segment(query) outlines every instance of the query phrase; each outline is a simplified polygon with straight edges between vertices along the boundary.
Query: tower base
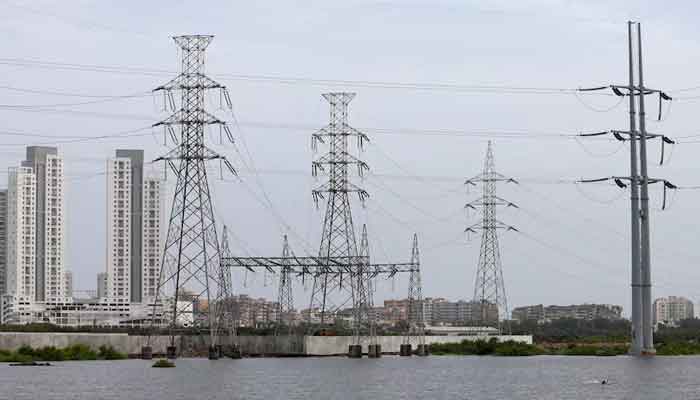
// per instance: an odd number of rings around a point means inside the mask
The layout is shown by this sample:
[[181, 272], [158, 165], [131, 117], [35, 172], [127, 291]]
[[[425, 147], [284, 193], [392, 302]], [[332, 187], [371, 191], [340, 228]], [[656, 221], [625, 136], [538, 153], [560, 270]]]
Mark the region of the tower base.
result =
[[348, 353], [348, 357], [351, 358], [361, 358], [362, 356], [362, 346], [360, 345], [350, 345], [349, 348]]
[[219, 346], [209, 346], [208, 351], [208, 356], [209, 360], [218, 360], [219, 358]]
[[368, 357], [371, 358], [380, 358], [381, 356], [381, 345], [377, 344], [373, 344], [375, 345], [369, 345], [368, 348]]
[[152, 347], [150, 346], [142, 346], [141, 351], [141, 359], [144, 360], [150, 360], [153, 358], [152, 351]]
[[419, 344], [417, 347], [417, 349], [416, 354], [419, 356], [429, 356], [428, 345], [424, 344]]
[[400, 353], [399, 351], [400, 356], [411, 356], [412, 354], [412, 348], [411, 344], [401, 344], [400, 347]]
[[173, 360], [177, 358], [177, 351], [176, 346], [167, 346], [166, 349], [166, 357], [169, 359]]

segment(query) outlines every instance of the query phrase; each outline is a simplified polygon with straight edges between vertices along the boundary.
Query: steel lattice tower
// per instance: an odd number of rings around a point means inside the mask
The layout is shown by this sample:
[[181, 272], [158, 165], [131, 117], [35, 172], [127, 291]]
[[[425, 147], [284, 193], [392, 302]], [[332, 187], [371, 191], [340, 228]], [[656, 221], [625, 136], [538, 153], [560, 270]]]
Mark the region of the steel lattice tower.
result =
[[[500, 321], [507, 318], [509, 313], [502, 269], [498, 237], [498, 229], [515, 230], [512, 226], [506, 225], [497, 219], [496, 212], [498, 206], [516, 206], [496, 195], [496, 186], [498, 182], [516, 182], [512, 179], [504, 176], [495, 171], [492, 144], [489, 140], [483, 173], [466, 181], [466, 184], [474, 185], [478, 182], [482, 183], [483, 190], [481, 199], [469, 203], [465, 206], [473, 209], [482, 208], [482, 221], [467, 228], [466, 232], [476, 233], [481, 230], [481, 243], [479, 260], [475, 282], [473, 299], [478, 308], [476, 313], [472, 317], [472, 322], [485, 326], [496, 323], [501, 328]], [[492, 309], [495, 305], [497, 310]]]
[[366, 225], [363, 224], [360, 245], [359, 256], [367, 262], [361, 262], [356, 271], [352, 272], [353, 286], [353, 345], [361, 345], [363, 335], [367, 336], [370, 345], [377, 345], [376, 328], [376, 316], [373, 307], [373, 276], [370, 266], [370, 252]]
[[[219, 284], [217, 288], [216, 299], [214, 305], [216, 326], [219, 331], [218, 334], [222, 336], [226, 339], [226, 344], [231, 345], [233, 338], [236, 334], [235, 315], [236, 314], [233, 302], [233, 288], [230, 267], [225, 263], [220, 261], [217, 267], [217, 277]], [[228, 238], [228, 229], [224, 224], [223, 228], [221, 242], [221, 258], [230, 257], [230, 252]]]
[[277, 320], [276, 321], [275, 334], [279, 335], [281, 329], [285, 329], [286, 333], [290, 334], [292, 330], [293, 320], [293, 312], [294, 308], [292, 286], [292, 269], [290, 265], [289, 259], [291, 252], [288, 241], [287, 235], [284, 235], [282, 256], [284, 265], [280, 271], [280, 275], [278, 289]]
[[418, 346], [425, 345], [425, 313], [422, 294], [422, 286], [420, 270], [420, 256], [418, 244], [418, 236], [414, 233], [411, 256], [411, 262], [417, 266], [415, 270], [411, 271], [409, 279], [408, 300], [408, 330], [403, 339], [403, 345], [410, 345], [413, 340]]
[[[173, 37], [181, 52], [181, 73], [169, 82], [155, 89], [166, 94], [174, 106], [172, 91], [180, 91], [180, 105], [171, 116], [153, 126], [164, 126], [175, 139], [174, 127], [179, 127], [180, 133], [176, 147], [167, 154], [157, 159], [166, 161], [175, 173], [177, 178], [163, 256], [155, 305], [161, 302], [164, 307], [163, 313], [171, 332], [171, 346], [168, 350], [168, 356], [175, 356], [174, 330], [187, 322], [209, 328], [211, 346], [216, 346], [219, 328], [213, 305], [220, 299], [214, 298], [224, 292], [218, 288], [220, 283], [220, 251], [206, 168], [206, 160], [221, 160], [233, 171], [232, 167], [224, 157], [207, 148], [204, 142], [204, 125], [219, 125], [225, 129], [225, 123], [204, 110], [205, 91], [218, 88], [229, 105], [228, 95], [223, 86], [204, 75], [205, 51], [214, 36], [190, 35]], [[204, 316], [199, 315], [197, 307], [206, 301], [208, 307]]]
[[[352, 301], [355, 308], [352, 274], [358, 267], [351, 261], [358, 256], [358, 251], [349, 198], [349, 193], [357, 193], [362, 202], [368, 197], [367, 191], [349, 182], [349, 167], [356, 166], [360, 175], [368, 168], [367, 164], [349, 153], [349, 137], [356, 137], [360, 150], [368, 137], [348, 124], [348, 104], [355, 97], [354, 93], [339, 92], [322, 94], [330, 104], [330, 123], [312, 136], [312, 146], [315, 150], [319, 142], [328, 145], [328, 151], [312, 162], [312, 172], [315, 177], [322, 172], [328, 176], [328, 180], [312, 192], [316, 205], [322, 199], [327, 198], [319, 254], [319, 258], [328, 260], [327, 265], [316, 268], [310, 305], [310, 310], [317, 309], [320, 314], [321, 325], [326, 324], [329, 316]], [[346, 265], [339, 265], [330, 260], [347, 260]]]

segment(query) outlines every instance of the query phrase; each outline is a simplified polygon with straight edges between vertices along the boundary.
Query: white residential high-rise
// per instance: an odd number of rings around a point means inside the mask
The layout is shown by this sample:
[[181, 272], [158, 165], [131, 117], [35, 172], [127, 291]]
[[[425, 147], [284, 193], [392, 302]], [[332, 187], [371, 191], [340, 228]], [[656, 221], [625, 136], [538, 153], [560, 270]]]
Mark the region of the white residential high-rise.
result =
[[144, 176], [143, 157], [143, 150], [117, 150], [116, 158], [108, 160], [107, 167], [107, 297], [110, 301], [139, 303], [146, 302], [155, 295], [160, 266], [161, 250], [161, 184], [159, 180]]
[[130, 302], [131, 248], [131, 160], [127, 158], [117, 158], [108, 161], [107, 166], [107, 291], [106, 297], [113, 301], [124, 302]]
[[[7, 260], [7, 211], [8, 213], [7, 205], [7, 189], [2, 189], [0, 192], [0, 300], [6, 292], [6, 276], [7, 270], [6, 266]], [[2, 323], [2, 319], [0, 317], [0, 323]]]
[[39, 302], [65, 302], [64, 278], [65, 248], [64, 168], [63, 161], [55, 147], [29, 146], [26, 150], [26, 158], [21, 167], [30, 168], [35, 177], [35, 254], [35, 300]]
[[694, 307], [692, 302], [686, 298], [682, 297], [670, 296], [668, 297], [657, 298], [654, 302], [654, 310], [653, 317], [654, 324], [662, 323], [673, 326], [677, 325], [681, 320], [694, 318]]
[[71, 271], [66, 270], [65, 272], [64, 270], [64, 286], [65, 296], [67, 299], [72, 301], [73, 295], [73, 276]]
[[146, 302], [155, 298], [156, 294], [162, 256], [161, 217], [161, 206], [162, 196], [160, 179], [153, 177], [144, 177], [143, 186], [142, 247], [142, 301]]
[[107, 297], [107, 284], [108, 286], [107, 278], [107, 274], [108, 273], [104, 272], [102, 273], [98, 273], [97, 276], [97, 291], [96, 289], [97, 298], [101, 300]]
[[6, 281], [7, 295], [13, 296], [17, 302], [25, 303], [34, 301], [36, 297], [36, 186], [36, 177], [31, 168], [20, 167], [9, 169], [8, 178], [7, 205], [7, 250]]

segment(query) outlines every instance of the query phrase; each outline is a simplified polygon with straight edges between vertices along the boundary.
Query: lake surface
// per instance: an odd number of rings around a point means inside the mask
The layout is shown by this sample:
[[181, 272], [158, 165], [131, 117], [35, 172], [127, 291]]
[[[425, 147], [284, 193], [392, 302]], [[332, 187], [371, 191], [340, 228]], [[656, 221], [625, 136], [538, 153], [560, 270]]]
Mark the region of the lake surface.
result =
[[[176, 360], [177, 367], [168, 369], [150, 368], [152, 362], [138, 360], [53, 363], [52, 367], [13, 367], [0, 363], [0, 399], [53, 399], [70, 400], [123, 399], [135, 400], [186, 399], [301, 399], [305, 400], [336, 399], [346, 400], [355, 399], [584, 399], [700, 399], [700, 357], [658, 357], [650, 359], [639, 359], [631, 357], [582, 357], [546, 356], [510, 358], [504, 357], [481, 357], [433, 356], [425, 358], [384, 357], [378, 360], [334, 358], [262, 359], [223, 360], [187, 359]], [[609, 386], [597, 383], [604, 378], [610, 381]]]

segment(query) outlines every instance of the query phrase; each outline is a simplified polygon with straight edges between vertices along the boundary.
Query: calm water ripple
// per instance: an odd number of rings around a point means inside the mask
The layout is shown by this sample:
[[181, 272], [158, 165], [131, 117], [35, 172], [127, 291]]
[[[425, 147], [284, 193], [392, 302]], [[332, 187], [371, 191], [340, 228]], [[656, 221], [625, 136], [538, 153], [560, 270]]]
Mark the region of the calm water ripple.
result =
[[[241, 399], [251, 400], [290, 399], [308, 400], [403, 399], [587, 399], [700, 399], [700, 357], [658, 357], [651, 359], [638, 359], [630, 357], [563, 357], [545, 356], [516, 358], [498, 357], [435, 357], [413, 358], [384, 357], [380, 360], [331, 358], [221, 360], [179, 359], [175, 369], [153, 369], [150, 362], [137, 360], [54, 363], [53, 367], [13, 367], [0, 363], [0, 399], [108, 400]], [[610, 381], [609, 386], [597, 383], [604, 378]]]

